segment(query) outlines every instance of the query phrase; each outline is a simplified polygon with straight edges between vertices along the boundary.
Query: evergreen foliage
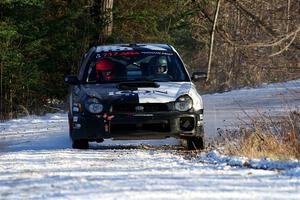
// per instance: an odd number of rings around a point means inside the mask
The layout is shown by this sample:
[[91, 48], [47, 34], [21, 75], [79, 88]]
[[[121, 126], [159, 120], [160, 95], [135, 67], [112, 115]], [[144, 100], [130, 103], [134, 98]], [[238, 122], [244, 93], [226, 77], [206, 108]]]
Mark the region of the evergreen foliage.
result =
[[8, 114], [12, 117], [21, 106], [26, 108], [33, 112], [39, 112], [43, 109], [43, 105], [47, 104], [54, 99], [59, 100], [64, 100], [66, 96], [67, 87], [63, 82], [63, 77], [72, 72], [76, 72], [78, 61], [81, 56], [90, 45], [90, 43], [96, 35], [97, 31], [95, 26], [91, 19], [88, 1], [81, 0], [76, 2], [70, 1], [23, 0], [7, 0], [0, 3], [0, 13], [1, 17], [0, 28], [0, 59], [2, 83], [1, 100], [1, 118]]

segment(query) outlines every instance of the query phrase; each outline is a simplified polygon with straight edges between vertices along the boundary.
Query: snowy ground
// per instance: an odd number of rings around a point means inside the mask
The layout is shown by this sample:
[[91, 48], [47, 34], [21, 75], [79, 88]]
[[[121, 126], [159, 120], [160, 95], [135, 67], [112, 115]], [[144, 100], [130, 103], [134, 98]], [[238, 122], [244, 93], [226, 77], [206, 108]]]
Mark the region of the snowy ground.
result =
[[[193, 158], [184, 152], [176, 150], [177, 139], [145, 141], [106, 141], [100, 145], [93, 142], [91, 150], [73, 150], [68, 135], [67, 114], [49, 114], [43, 117], [32, 116], [0, 123], [0, 199], [300, 199], [300, 163], [296, 161], [283, 162], [266, 160], [250, 160], [246, 158], [238, 158], [219, 155], [216, 151], [204, 152]], [[233, 126], [238, 123], [237, 117], [242, 117], [241, 107], [253, 116], [257, 110], [264, 112], [270, 110], [274, 113], [298, 107], [300, 99], [300, 80], [281, 84], [274, 84], [255, 89], [244, 89], [221, 94], [208, 95], [204, 96], [206, 121], [205, 126], [207, 136], [210, 140], [215, 137], [217, 128], [223, 128], [227, 126]], [[165, 145], [175, 145], [175, 148], [164, 148]]]
[[258, 115], [259, 113], [273, 116], [276, 115], [287, 115], [289, 111], [300, 110], [300, 79], [284, 83], [278, 83], [267, 85], [253, 89], [249, 89], [245, 88], [224, 93], [218, 93], [211, 95], [204, 95], [205, 119], [205, 131], [208, 138], [216, 138], [217, 128], [226, 128], [235, 127], [243, 121], [238, 119], [249, 120], [249, 117]]

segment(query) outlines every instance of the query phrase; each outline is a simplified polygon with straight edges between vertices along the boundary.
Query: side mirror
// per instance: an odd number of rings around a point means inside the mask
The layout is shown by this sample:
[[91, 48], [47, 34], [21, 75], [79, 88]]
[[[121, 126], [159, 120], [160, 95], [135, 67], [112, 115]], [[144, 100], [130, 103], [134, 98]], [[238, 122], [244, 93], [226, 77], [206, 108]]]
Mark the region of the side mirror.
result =
[[193, 72], [192, 74], [192, 78], [191, 76], [192, 81], [197, 81], [206, 80], [207, 78], [207, 73], [203, 72]]
[[77, 77], [78, 76], [71, 75], [69, 75], [65, 77], [64, 82], [71, 85], [78, 85], [80, 82]]

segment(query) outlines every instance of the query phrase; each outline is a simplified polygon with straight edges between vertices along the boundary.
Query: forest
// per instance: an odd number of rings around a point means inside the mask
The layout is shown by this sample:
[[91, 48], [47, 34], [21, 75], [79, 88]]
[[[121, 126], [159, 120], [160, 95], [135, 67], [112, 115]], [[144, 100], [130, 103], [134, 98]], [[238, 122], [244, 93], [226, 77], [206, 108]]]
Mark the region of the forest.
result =
[[248, 86], [254, 87], [266, 83], [283, 81], [300, 78], [300, 0], [294, 0], [138, 0], [30, 0], [0, 0], [0, 120], [16, 117], [19, 115], [40, 114], [61, 109], [58, 105], [62, 107], [67, 98], [68, 87], [63, 81], [67, 74], [76, 74], [81, 57], [91, 46], [96, 45], [119, 43], [167, 43], [172, 45], [179, 51], [189, 71], [203, 71], [208, 73], [209, 77], [207, 81], [198, 85], [199, 93], [223, 92], [236, 88]]

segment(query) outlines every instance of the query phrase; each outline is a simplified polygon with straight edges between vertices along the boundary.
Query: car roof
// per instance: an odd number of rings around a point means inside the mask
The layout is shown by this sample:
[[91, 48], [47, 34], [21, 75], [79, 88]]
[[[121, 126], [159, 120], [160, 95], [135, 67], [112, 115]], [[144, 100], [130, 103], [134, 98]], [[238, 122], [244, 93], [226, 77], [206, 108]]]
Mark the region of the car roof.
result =
[[110, 45], [96, 46], [96, 53], [104, 52], [108, 52], [115, 51], [113, 52], [120, 51], [158, 51], [173, 52], [173, 48], [170, 45], [166, 44], [144, 44], [138, 43], [140, 44], [114, 44]]

